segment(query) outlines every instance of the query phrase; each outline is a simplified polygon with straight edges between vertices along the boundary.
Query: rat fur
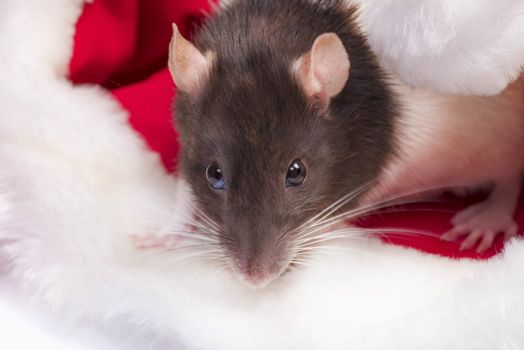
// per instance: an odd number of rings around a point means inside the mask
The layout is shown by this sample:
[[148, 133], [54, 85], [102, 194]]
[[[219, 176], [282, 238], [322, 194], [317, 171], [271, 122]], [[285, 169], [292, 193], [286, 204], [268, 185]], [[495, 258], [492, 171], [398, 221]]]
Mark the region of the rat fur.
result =
[[[171, 45], [170, 69], [180, 92], [176, 105], [176, 123], [181, 135], [181, 175], [188, 182], [197, 202], [200, 229], [215, 237], [234, 271], [252, 286], [264, 286], [307, 256], [307, 247], [321, 242], [320, 233], [339, 221], [333, 219], [334, 215], [366, 206], [409, 193], [440, 188], [469, 186], [492, 182], [495, 189], [486, 201], [456, 216], [453, 221], [454, 227], [444, 238], [455, 239], [468, 234], [462, 248], [469, 248], [480, 240], [479, 250], [488, 248], [499, 231], [513, 236], [517, 231], [512, 217], [517, 201], [523, 164], [519, 155], [524, 139], [522, 86], [518, 81], [496, 97], [451, 96], [407, 88], [381, 66], [358, 25], [356, 8], [338, 0], [291, 0], [287, 1], [237, 0], [220, 10], [207, 22], [191, 44], [175, 30]], [[286, 169], [294, 159], [300, 159], [307, 169], [306, 181], [298, 187], [286, 188]], [[206, 167], [216, 163], [223, 173], [226, 189], [218, 191], [210, 187], [206, 179]]]

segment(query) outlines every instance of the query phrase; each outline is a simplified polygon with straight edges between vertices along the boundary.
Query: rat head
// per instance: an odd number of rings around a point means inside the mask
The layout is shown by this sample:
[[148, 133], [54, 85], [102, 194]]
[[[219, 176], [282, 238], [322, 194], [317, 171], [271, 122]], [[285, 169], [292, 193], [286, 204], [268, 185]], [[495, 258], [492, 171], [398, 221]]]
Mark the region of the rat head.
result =
[[353, 126], [350, 110], [359, 106], [344, 100], [350, 75], [350, 59], [343, 43], [335, 33], [327, 33], [316, 36], [305, 51], [294, 55], [275, 57], [262, 49], [233, 58], [219, 48], [214, 51], [199, 49], [182, 37], [174, 26], [174, 36], [171, 45], [169, 67], [179, 91], [176, 108], [177, 122], [182, 149], [180, 166], [182, 175], [190, 185], [202, 212], [215, 223], [216, 236], [234, 271], [251, 286], [262, 287], [285, 272], [301, 248], [299, 243], [304, 235], [303, 224], [340, 198], [354, 191], [378, 173], [378, 165], [385, 154], [371, 141], [374, 136], [364, 127], [356, 122], [357, 117]]

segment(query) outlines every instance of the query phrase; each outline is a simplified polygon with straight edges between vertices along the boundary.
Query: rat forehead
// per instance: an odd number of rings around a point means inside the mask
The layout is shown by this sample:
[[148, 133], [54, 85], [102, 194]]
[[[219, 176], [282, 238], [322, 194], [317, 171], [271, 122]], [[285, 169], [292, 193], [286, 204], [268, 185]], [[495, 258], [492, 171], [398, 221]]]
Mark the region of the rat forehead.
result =
[[246, 57], [224, 58], [219, 55], [215, 56], [206, 87], [209, 92], [223, 100], [236, 102], [241, 98], [258, 105], [274, 106], [279, 108], [292, 107], [296, 104], [303, 106], [307, 102], [304, 94], [295, 75], [291, 59], [277, 59], [267, 52], [256, 51]]
[[244, 91], [237, 94], [225, 90], [221, 93], [228, 97], [225, 101], [220, 97], [210, 97], [210, 101], [204, 104], [202, 112], [204, 128], [216, 139], [229, 139], [237, 142], [244, 140], [251, 144], [279, 142], [288, 139], [294, 139], [294, 143], [298, 142], [297, 138], [308, 136], [309, 132], [321, 126], [322, 119], [305, 103], [294, 103], [287, 99], [283, 99], [274, 94], [270, 93], [263, 97], [258, 96], [259, 92]]
[[200, 129], [196, 144], [200, 144], [201, 155], [205, 158], [213, 157], [235, 163], [236, 161], [245, 162], [245, 155], [249, 155], [258, 162], [275, 162], [279, 164], [292, 158], [300, 157], [306, 154], [313, 156], [321, 149], [321, 145], [328, 143], [331, 136], [329, 128], [321, 117], [312, 116], [309, 123], [295, 120], [284, 115], [269, 117], [259, 113], [256, 121], [245, 114], [237, 115], [233, 113], [226, 116], [214, 116], [206, 118], [205, 127]]
[[230, 77], [223, 79], [216, 78], [207, 88], [202, 101], [202, 113], [209, 116], [239, 122], [240, 124], [248, 119], [251, 125], [263, 126], [266, 122], [271, 121], [276, 124], [285, 123], [290, 120], [305, 120], [314, 112], [298, 87], [293, 84], [275, 84], [268, 78], [256, 79], [252, 76], [244, 75], [240, 77]]

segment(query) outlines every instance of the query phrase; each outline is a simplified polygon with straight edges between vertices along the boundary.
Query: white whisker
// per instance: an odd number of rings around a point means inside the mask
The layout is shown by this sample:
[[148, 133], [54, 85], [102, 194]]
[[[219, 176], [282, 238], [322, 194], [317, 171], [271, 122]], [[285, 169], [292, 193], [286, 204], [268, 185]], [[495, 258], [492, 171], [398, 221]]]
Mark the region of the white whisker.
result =
[[337, 200], [317, 214], [295, 229], [299, 230], [305, 226], [306, 226], [312, 222], [315, 222], [321, 220], [330, 215], [348, 202], [356, 197], [365, 191], [370, 185], [370, 183], [366, 183], [349, 193], [343, 196]]

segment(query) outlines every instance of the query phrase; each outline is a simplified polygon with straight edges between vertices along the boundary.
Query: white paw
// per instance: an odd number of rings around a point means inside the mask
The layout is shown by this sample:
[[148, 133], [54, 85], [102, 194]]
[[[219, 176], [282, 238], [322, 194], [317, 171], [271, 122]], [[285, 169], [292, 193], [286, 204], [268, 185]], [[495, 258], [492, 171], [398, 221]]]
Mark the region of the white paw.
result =
[[164, 235], [145, 234], [141, 235], [131, 235], [129, 236], [134, 246], [139, 249], [168, 249], [166, 250], [174, 249], [182, 238], [178, 235], [174, 234]]
[[513, 218], [513, 209], [509, 209], [497, 201], [493, 201], [489, 199], [473, 205], [459, 212], [452, 218], [451, 222], [454, 227], [443, 235], [441, 238], [450, 241], [454, 241], [463, 236], [467, 236], [462, 243], [460, 249], [463, 250], [472, 248], [478, 243], [476, 251], [480, 253], [491, 247], [495, 239], [498, 234], [504, 234], [505, 240], [516, 235], [518, 231], [518, 227]]

